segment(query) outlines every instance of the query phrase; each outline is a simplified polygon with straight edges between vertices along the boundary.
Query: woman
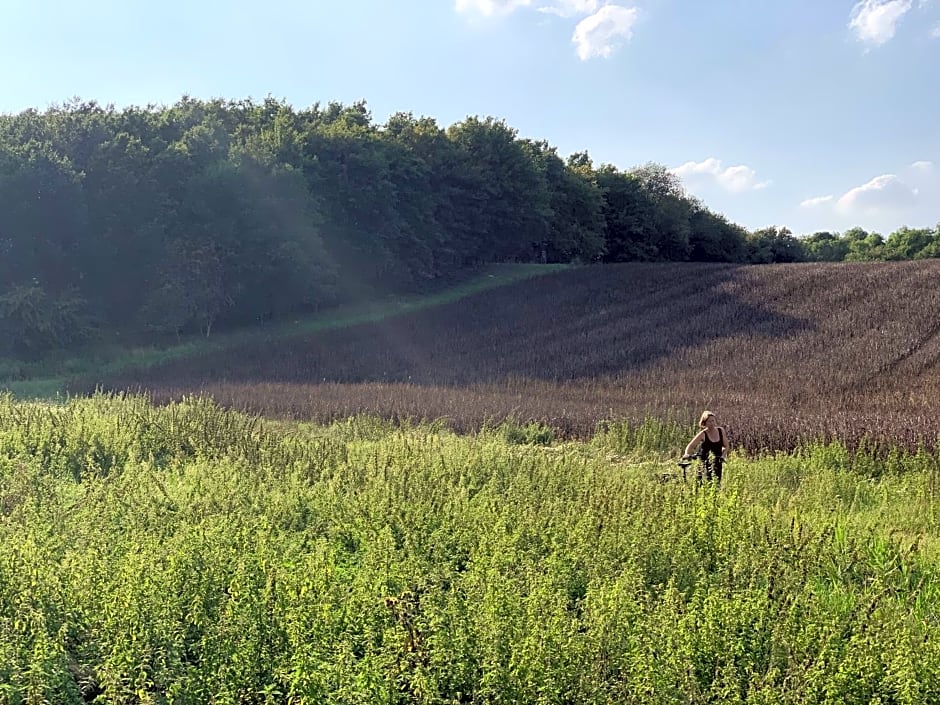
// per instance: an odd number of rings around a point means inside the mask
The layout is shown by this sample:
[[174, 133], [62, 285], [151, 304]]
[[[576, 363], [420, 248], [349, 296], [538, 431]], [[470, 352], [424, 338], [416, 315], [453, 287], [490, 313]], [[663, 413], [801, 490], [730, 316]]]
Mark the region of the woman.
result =
[[720, 483], [722, 475], [722, 466], [731, 447], [726, 433], [722, 427], [718, 426], [717, 416], [713, 413], [707, 410], [702, 413], [699, 424], [702, 429], [688, 444], [684, 453], [684, 459], [692, 458], [693, 450], [700, 445], [699, 454], [703, 461], [711, 454], [714, 459], [710, 470], [706, 471], [706, 480], [716, 479]]

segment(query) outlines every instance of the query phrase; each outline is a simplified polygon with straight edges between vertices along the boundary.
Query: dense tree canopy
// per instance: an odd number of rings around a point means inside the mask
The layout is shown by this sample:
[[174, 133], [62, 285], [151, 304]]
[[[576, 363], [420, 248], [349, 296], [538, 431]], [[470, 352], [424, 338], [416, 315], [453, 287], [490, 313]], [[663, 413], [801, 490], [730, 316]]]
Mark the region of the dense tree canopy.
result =
[[365, 103], [316, 105], [301, 111], [279, 101], [203, 101], [184, 98], [173, 106], [117, 109], [77, 101], [47, 110], [0, 116], [0, 341], [0, 353], [30, 355], [92, 337], [102, 330], [119, 331], [134, 339], [256, 323], [366, 296], [421, 291], [451, 281], [469, 268], [491, 262], [698, 261], [759, 262], [932, 258], [940, 251], [940, 230], [900, 230], [886, 239], [857, 229], [841, 234], [817, 233], [801, 241], [781, 227], [749, 233], [688, 195], [677, 178], [661, 165], [647, 164], [625, 172], [606, 164], [596, 168], [587, 152], [562, 158], [548, 142], [523, 138], [501, 119], [471, 117], [444, 129], [432, 119], [401, 112], [376, 125]]

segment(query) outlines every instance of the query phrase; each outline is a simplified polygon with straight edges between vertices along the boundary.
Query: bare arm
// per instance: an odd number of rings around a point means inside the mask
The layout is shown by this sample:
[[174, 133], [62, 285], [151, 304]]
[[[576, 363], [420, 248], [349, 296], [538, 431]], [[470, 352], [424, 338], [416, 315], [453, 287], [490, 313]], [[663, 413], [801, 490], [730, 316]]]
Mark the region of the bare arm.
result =
[[726, 458], [731, 448], [731, 443], [726, 429], [722, 428], [722, 433], [723, 445], [721, 455], [722, 458]]
[[692, 451], [703, 439], [705, 434], [705, 430], [702, 430], [690, 441], [685, 450], [684, 453], [685, 456], [691, 455]]

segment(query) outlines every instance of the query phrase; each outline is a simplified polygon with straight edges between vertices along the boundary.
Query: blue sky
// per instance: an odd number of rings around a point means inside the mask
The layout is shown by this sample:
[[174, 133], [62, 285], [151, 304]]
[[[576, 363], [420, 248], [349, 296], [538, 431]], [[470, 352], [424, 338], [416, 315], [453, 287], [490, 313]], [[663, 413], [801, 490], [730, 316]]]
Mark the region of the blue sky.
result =
[[398, 110], [434, 117], [445, 127], [470, 115], [502, 117], [525, 137], [548, 140], [563, 156], [587, 149], [597, 164], [610, 163], [624, 169], [653, 160], [675, 170], [688, 188], [714, 210], [747, 227], [786, 226], [798, 234], [860, 226], [887, 234], [901, 226], [935, 226], [940, 216], [940, 0], [458, 0], [271, 0], [261, 2], [202, 0], [147, 2], [136, 0], [5, 0], [0, 28], [0, 113], [45, 108], [76, 96], [118, 106], [174, 103], [184, 94], [202, 98], [280, 98], [301, 109], [317, 102], [366, 100], [379, 123]]

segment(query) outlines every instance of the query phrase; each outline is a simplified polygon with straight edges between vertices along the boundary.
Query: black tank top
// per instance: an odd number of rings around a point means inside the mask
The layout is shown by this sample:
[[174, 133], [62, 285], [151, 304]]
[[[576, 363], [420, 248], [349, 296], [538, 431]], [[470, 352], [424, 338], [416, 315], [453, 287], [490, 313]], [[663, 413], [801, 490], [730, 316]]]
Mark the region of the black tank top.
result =
[[710, 453], [720, 457], [724, 444], [722, 427], [716, 427], [719, 434], [719, 441], [714, 441], [710, 440], [706, 429], [701, 448], [703, 456], [707, 456]]

